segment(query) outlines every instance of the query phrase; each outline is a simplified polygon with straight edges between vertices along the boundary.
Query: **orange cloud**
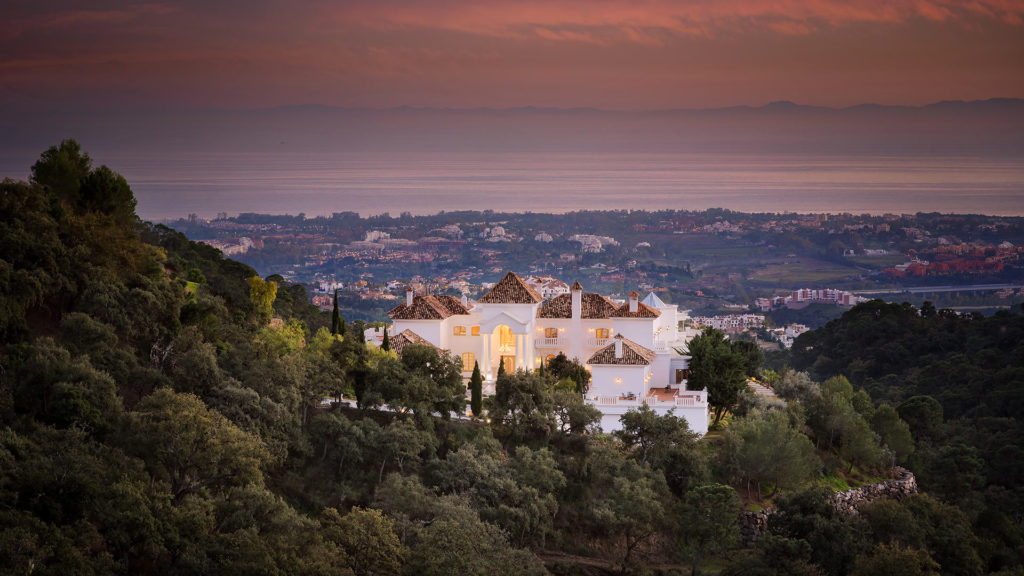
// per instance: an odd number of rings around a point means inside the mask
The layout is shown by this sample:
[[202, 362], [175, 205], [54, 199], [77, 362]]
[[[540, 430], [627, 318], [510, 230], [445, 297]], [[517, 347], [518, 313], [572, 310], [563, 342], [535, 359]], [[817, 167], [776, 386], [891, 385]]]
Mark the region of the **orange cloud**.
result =
[[939, 22], [965, 22], [982, 17], [1018, 26], [1024, 18], [1024, 0], [975, 0], [968, 2], [953, 0], [908, 0], [896, 1], [874, 0], [739, 0], [727, 2], [638, 0], [631, 2], [616, 2], [608, 0], [530, 0], [503, 2], [483, 0], [445, 0], [438, 2], [415, 2], [404, 4], [389, 2], [358, 2], [328, 9], [338, 21], [377, 30], [392, 30], [412, 27], [431, 28], [492, 37], [527, 39], [532, 37], [560, 41], [599, 43], [614, 41], [657, 43], [656, 34], [710, 37], [723, 32], [762, 30], [789, 35], [804, 35], [825, 29], [865, 23], [896, 24], [916, 20]]

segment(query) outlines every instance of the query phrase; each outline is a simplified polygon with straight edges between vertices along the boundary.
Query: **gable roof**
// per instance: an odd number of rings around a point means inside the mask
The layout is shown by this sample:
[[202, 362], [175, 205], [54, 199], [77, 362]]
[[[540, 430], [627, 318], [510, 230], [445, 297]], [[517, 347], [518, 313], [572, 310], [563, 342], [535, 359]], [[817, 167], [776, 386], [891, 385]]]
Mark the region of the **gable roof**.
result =
[[527, 284], [517, 275], [510, 271], [486, 293], [477, 300], [480, 303], [536, 304], [543, 301], [543, 297], [535, 290]]
[[572, 292], [573, 291], [581, 291], [583, 290], [582, 285], [578, 282], [580, 281], [576, 280], [571, 287]]
[[656, 318], [660, 316], [660, 311], [651, 308], [645, 304], [637, 301], [637, 308], [636, 312], [630, 312], [629, 307], [629, 301], [627, 301], [609, 316], [617, 318]]
[[[580, 318], [587, 319], [597, 319], [608, 318], [617, 308], [615, 304], [602, 295], [594, 293], [582, 293], [581, 298], [582, 309]], [[571, 318], [572, 310], [572, 294], [563, 294], [544, 302], [538, 313], [538, 318]]]
[[460, 300], [451, 296], [443, 295], [415, 295], [411, 307], [404, 302], [387, 313], [392, 320], [433, 319], [443, 319], [455, 315], [464, 315], [470, 313], [461, 304]]
[[632, 341], [624, 337], [620, 334], [615, 336], [615, 340], [621, 340], [622, 344], [622, 353], [621, 358], [615, 358], [615, 343], [610, 344], [599, 350], [586, 362], [591, 365], [650, 365], [654, 360], [656, 356], [655, 352]]
[[396, 354], [401, 355], [404, 348], [412, 344], [425, 344], [433, 347], [438, 348], [410, 330], [406, 329], [389, 340], [391, 348]]

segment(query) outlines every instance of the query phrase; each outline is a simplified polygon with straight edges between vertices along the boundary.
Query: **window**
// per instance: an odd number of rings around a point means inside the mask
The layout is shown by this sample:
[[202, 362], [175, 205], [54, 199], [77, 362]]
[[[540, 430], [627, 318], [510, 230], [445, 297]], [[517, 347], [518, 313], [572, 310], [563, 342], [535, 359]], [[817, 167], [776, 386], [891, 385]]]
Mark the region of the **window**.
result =
[[556, 359], [556, 355], [552, 354], [549, 355], [545, 357], [545, 364], [549, 364], [555, 357]]
[[515, 355], [501, 355], [501, 361], [507, 374], [511, 374], [515, 372]]
[[469, 372], [473, 370], [475, 362], [475, 354], [470, 352], [466, 352], [462, 354], [462, 371]]
[[515, 335], [512, 333], [510, 328], [506, 325], [499, 325], [499, 349], [502, 351], [511, 352], [515, 351], [516, 343]]
[[474, 336], [479, 336], [480, 334], [480, 327], [478, 326], [473, 326], [471, 329], [471, 334]]
[[466, 327], [464, 326], [454, 326], [453, 331], [453, 335], [458, 336], [465, 336], [466, 334]]
[[609, 328], [597, 328], [596, 331], [596, 338], [605, 339], [609, 338]]
[[558, 336], [558, 328], [545, 328], [545, 338], [557, 338]]

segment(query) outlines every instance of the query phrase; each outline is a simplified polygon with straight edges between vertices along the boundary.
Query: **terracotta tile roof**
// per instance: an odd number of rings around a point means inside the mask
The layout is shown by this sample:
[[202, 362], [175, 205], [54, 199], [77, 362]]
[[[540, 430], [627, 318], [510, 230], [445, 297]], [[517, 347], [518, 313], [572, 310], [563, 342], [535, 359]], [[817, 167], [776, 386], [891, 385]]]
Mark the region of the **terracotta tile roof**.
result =
[[391, 348], [396, 354], [401, 355], [404, 348], [411, 344], [425, 344], [437, 348], [421, 337], [410, 330], [406, 329], [389, 340]]
[[650, 365], [656, 357], [656, 353], [626, 338], [621, 335], [617, 335], [614, 339], [622, 341], [622, 358], [615, 358], [615, 343], [610, 344], [599, 350], [587, 361], [588, 364], [595, 365]]
[[543, 297], [513, 272], [509, 272], [486, 293], [477, 300], [481, 303], [537, 304], [543, 301]]
[[460, 301], [454, 297], [443, 295], [418, 295], [413, 297], [413, 302], [411, 307], [403, 303], [388, 312], [389, 316], [392, 320], [429, 319], [442, 319], [459, 314], [468, 314], [467, 310], [462, 306]]
[[464, 315], [469, 313], [468, 309], [463, 306], [460, 298], [458, 298], [448, 295], [436, 295], [435, 298], [453, 315]]
[[660, 316], [660, 311], [651, 308], [641, 302], [637, 302], [637, 312], [630, 312], [629, 307], [629, 301], [627, 301], [609, 316], [619, 318], [656, 318]]
[[[616, 305], [605, 297], [595, 293], [583, 293], [581, 297], [582, 310], [581, 317], [585, 319], [598, 319], [609, 318], [612, 313], [616, 311]], [[538, 318], [571, 318], [572, 306], [572, 294], [563, 294], [544, 302], [538, 313]]]
[[582, 291], [583, 289], [581, 284], [576, 280], [571, 287], [572, 292], [573, 291]]

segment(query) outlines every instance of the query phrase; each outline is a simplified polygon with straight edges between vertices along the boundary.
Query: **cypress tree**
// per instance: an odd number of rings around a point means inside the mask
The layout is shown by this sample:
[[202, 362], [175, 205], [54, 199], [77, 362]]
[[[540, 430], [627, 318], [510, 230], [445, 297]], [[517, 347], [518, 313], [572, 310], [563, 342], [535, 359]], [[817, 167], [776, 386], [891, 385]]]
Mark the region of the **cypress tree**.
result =
[[381, 349], [385, 351], [391, 351], [391, 347], [388, 332], [387, 326], [385, 326], [384, 330], [383, 341], [382, 339]]
[[341, 322], [342, 322], [339, 311], [337, 288], [334, 292], [333, 302], [332, 323], [331, 333], [336, 336], [341, 329]]
[[342, 336], [342, 337], [346, 336], [347, 332], [347, 327], [344, 318], [339, 316], [339, 326], [338, 335]]
[[478, 419], [482, 414], [482, 378], [478, 363], [474, 361], [474, 367], [470, 382], [471, 398], [470, 406], [473, 417]]

